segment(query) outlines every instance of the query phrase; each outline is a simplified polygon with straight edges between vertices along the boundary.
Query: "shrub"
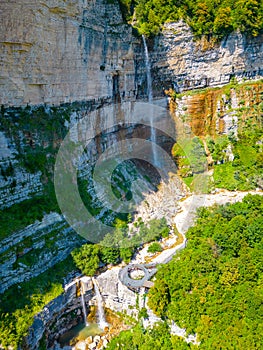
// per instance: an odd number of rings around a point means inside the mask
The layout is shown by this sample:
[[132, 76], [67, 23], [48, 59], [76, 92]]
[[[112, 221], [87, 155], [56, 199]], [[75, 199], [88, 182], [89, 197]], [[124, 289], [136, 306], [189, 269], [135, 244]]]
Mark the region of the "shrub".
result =
[[153, 242], [148, 248], [148, 252], [151, 253], [155, 253], [160, 252], [162, 251], [162, 247], [161, 247], [160, 243], [156, 242]]

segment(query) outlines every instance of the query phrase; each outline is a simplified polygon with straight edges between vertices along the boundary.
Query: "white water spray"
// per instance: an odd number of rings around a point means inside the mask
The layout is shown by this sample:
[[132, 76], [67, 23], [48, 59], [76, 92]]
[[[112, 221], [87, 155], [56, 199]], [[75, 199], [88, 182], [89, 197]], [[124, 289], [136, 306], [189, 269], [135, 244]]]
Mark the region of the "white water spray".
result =
[[106, 322], [104, 310], [103, 306], [103, 302], [102, 297], [100, 293], [99, 288], [95, 279], [93, 279], [93, 283], [96, 297], [97, 301], [98, 313], [97, 312], [98, 317], [98, 321], [99, 327], [100, 328], [103, 330], [108, 326], [108, 323]]
[[84, 289], [82, 282], [81, 283], [81, 299], [83, 311], [84, 321], [86, 326], [89, 326], [89, 323], [87, 321], [87, 314], [85, 302], [84, 295], [85, 294]]
[[[146, 70], [147, 82], [147, 91], [148, 99], [149, 103], [152, 103], [153, 99], [152, 84], [151, 69], [149, 57], [148, 49], [145, 37], [146, 36], [142, 35], [143, 45], [144, 45], [145, 61]], [[150, 123], [151, 127], [151, 138], [152, 144], [153, 158], [153, 162], [157, 167], [157, 157], [155, 143], [156, 145], [156, 134], [155, 129], [153, 123], [153, 113], [150, 113], [151, 115]]]
[[152, 83], [151, 72], [151, 68], [150, 64], [149, 57], [148, 49], [145, 37], [143, 34], [142, 37], [144, 46], [145, 60], [146, 69], [147, 81], [147, 89], [148, 101], [151, 102], [152, 102], [153, 98], [152, 89]]

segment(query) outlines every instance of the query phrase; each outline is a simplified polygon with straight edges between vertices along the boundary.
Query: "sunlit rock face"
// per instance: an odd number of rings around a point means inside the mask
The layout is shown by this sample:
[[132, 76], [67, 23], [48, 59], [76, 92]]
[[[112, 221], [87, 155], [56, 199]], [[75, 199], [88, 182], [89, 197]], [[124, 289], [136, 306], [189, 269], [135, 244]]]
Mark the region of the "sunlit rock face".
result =
[[[208, 135], [214, 138], [218, 135], [233, 135], [236, 137], [239, 132], [246, 128], [246, 123], [249, 119], [256, 125], [262, 123], [260, 118], [261, 112], [260, 107], [263, 84], [259, 82], [250, 82], [252, 83], [228, 87], [223, 87], [215, 89], [209, 89], [191, 94], [186, 94], [175, 99], [177, 101], [171, 101], [170, 105], [176, 117], [183, 121], [185, 126], [189, 125], [194, 135], [201, 137]], [[178, 133], [180, 126], [177, 122], [176, 127]]]
[[89, 1], [85, 0], [74, 0], [66, 1], [58, 0], [34, 1], [19, 0], [14, 3], [6, 1], [0, 3], [1, 21], [1, 40], [0, 44], [1, 58], [0, 89], [0, 104], [16, 106], [30, 104], [59, 104], [65, 102], [79, 101], [114, 95], [118, 93], [127, 97], [133, 97], [136, 92], [132, 43], [131, 27], [124, 24], [117, 1], [112, 3], [102, 0]]
[[226, 84], [234, 75], [238, 80], [254, 78], [261, 78], [263, 75], [262, 65], [263, 55], [263, 35], [253, 38], [237, 32], [231, 34], [220, 42], [218, 43], [211, 41], [209, 42], [204, 39], [200, 40], [195, 40], [190, 29], [183, 21], [176, 23], [170, 23], [166, 24], [161, 35], [155, 39], [151, 52], [152, 68], [154, 75], [154, 88], [160, 90], [162, 86], [167, 87], [172, 86], [179, 91], [210, 86], [214, 86]]
[[[115, 96], [122, 100], [145, 96], [147, 88], [143, 45], [139, 38], [133, 37], [131, 26], [124, 23], [119, 6], [118, 1], [89, 0], [76, 0], [66, 1], [58, 0], [34, 1], [19, 0], [14, 3], [10, 2], [0, 2], [0, 10], [4, 15], [1, 20], [1, 43], [0, 104], [14, 106], [43, 104], [56, 105], [67, 102], [84, 101]], [[237, 32], [233, 33], [219, 43], [203, 40], [195, 40], [190, 29], [184, 22], [166, 24], [161, 34], [154, 39], [147, 41], [150, 55], [151, 70], [153, 77], [154, 96], [161, 96], [163, 88], [171, 87], [180, 90], [225, 84], [234, 76], [241, 79], [262, 77], [263, 44], [262, 35], [254, 39]]]

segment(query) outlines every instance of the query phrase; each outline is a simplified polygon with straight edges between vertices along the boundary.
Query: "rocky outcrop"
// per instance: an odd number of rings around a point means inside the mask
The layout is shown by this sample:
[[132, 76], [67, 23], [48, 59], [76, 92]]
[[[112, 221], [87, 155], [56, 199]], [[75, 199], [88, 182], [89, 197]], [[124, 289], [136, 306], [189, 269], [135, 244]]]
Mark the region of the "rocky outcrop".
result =
[[[260, 123], [261, 107], [261, 96], [263, 89], [263, 84], [259, 82], [250, 82], [239, 85], [235, 85], [214, 89], [206, 89], [208, 90], [192, 93], [190, 92], [178, 97], [170, 103], [171, 109], [174, 109], [174, 114], [183, 124], [185, 131], [188, 130], [190, 135], [190, 127], [192, 133], [197, 136], [204, 137], [208, 135], [212, 137], [223, 134], [237, 137], [238, 131], [240, 132], [246, 128], [246, 121], [250, 119], [255, 123]], [[177, 119], [176, 127], [178, 135], [180, 132], [180, 126]]]
[[14, 204], [30, 198], [33, 195], [42, 193], [43, 187], [41, 180], [41, 172], [31, 173], [27, 171], [21, 165], [16, 157], [18, 155], [18, 151], [14, 142], [14, 141], [7, 137], [4, 132], [0, 132], [0, 171], [1, 169], [0, 178], [0, 208], [10, 207]]
[[38, 221], [22, 230], [14, 233], [1, 241], [1, 248], [0, 252], [1, 262], [1, 269], [0, 276], [1, 282], [0, 293], [2, 293], [11, 286], [30, 279], [45, 271], [66, 258], [74, 248], [82, 242], [80, 237], [69, 227], [61, 215], [55, 213], [51, 213], [45, 216], [41, 222]]
[[66, 2], [61, 0], [33, 1], [20, 0], [15, 2], [0, 2], [1, 22], [1, 37], [0, 41], [1, 59], [0, 92], [0, 104], [17, 106], [29, 104], [53, 104], [57, 105], [66, 102], [88, 100], [100, 97], [121, 94], [132, 98], [135, 94], [134, 64], [133, 57], [131, 27], [124, 24], [117, 1], [93, 0], [71, 0]]
[[124, 285], [122, 283], [119, 279], [119, 273], [121, 267], [117, 266], [101, 274], [97, 277], [97, 281], [106, 307], [116, 312], [127, 312], [128, 315], [132, 316], [136, 316], [138, 312], [136, 305], [137, 294], [128, 288]]
[[200, 40], [195, 40], [190, 29], [183, 21], [176, 23], [169, 23], [165, 25], [161, 35], [154, 42], [151, 54], [152, 68], [154, 75], [154, 86], [156, 91], [160, 91], [162, 87], [173, 87], [177, 92], [190, 89], [227, 84], [234, 75], [238, 80], [262, 78], [263, 74], [262, 64], [263, 56], [263, 35], [253, 38], [247, 36], [238, 32], [234, 32], [219, 43], [209, 42], [204, 39]]

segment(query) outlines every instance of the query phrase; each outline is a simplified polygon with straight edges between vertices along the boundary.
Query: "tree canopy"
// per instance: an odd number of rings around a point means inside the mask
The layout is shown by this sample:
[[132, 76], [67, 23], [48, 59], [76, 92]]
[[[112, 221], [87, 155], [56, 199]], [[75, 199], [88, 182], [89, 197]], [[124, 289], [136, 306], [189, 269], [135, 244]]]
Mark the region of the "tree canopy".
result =
[[199, 36], [203, 35], [214, 36], [220, 39], [235, 30], [239, 29], [243, 32], [246, 32], [253, 36], [257, 36], [262, 31], [263, 25], [263, 4], [261, 0], [240, 0], [238, 1], [230, 0], [137, 0], [119, 0], [122, 11], [126, 20], [131, 21], [141, 34], [150, 35], [158, 34], [162, 25], [166, 22], [177, 21], [182, 18], [189, 24], [195, 35]]
[[[137, 325], [130, 330], [122, 332], [108, 344], [107, 349], [136, 349], [140, 350], [163, 349], [201, 349], [210, 350], [221, 349], [254, 350], [263, 348], [262, 336], [262, 287], [263, 275], [262, 271], [263, 247], [263, 220], [262, 216], [263, 202], [263, 195], [247, 195], [241, 203], [200, 209], [197, 222], [187, 233], [188, 243], [185, 249], [175, 256], [171, 262], [162, 266], [157, 273], [154, 285], [150, 290], [148, 304], [163, 321], [152, 328], [144, 329], [139, 320]], [[169, 326], [172, 320], [189, 333], [197, 333], [198, 346], [185, 342], [182, 338], [172, 335]], [[138, 313], [147, 319], [147, 314]]]
[[[104, 264], [116, 264], [122, 261], [128, 263], [131, 259], [136, 249], [142, 244], [146, 242], [151, 242], [168, 236], [170, 230], [167, 224], [166, 219], [162, 218], [163, 219], [152, 219], [146, 224], [139, 220], [136, 224], [136, 232], [130, 232], [127, 225], [125, 226], [121, 220], [117, 220], [116, 227], [113, 234], [106, 234], [102, 241], [98, 244], [85, 244], [79, 248], [76, 248], [71, 254], [75, 263], [76, 267], [80, 269], [85, 274], [92, 277], [97, 271], [100, 265], [100, 262]], [[156, 251], [161, 250], [161, 246], [155, 241], [155, 249], [157, 243], [158, 247]]]
[[156, 281], [149, 294], [149, 305], [156, 314], [167, 320], [173, 320], [180, 326], [186, 329], [188, 333], [197, 333], [200, 344], [199, 349], [257, 349], [262, 348], [262, 285], [263, 275], [262, 271], [263, 247], [262, 243], [263, 221], [262, 215], [263, 203], [263, 197], [259, 195], [247, 195], [242, 203], [201, 209], [196, 225], [188, 230], [187, 234], [188, 242], [187, 247], [168, 264], [163, 266], [158, 272]]

